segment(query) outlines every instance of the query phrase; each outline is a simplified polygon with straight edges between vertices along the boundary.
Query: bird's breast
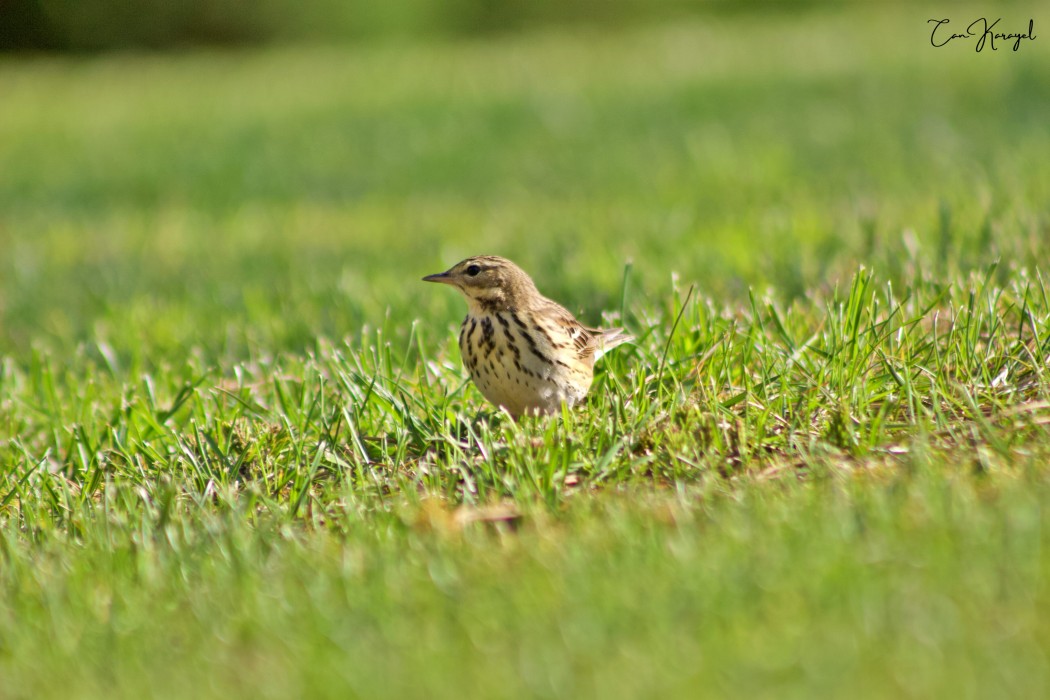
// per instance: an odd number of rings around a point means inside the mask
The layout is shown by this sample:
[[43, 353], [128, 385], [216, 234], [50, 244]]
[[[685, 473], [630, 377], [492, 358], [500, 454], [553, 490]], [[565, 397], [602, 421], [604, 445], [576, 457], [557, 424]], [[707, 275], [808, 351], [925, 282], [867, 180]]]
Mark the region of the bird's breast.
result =
[[505, 407], [514, 415], [532, 411], [551, 412], [558, 410], [562, 402], [573, 405], [585, 396], [592, 379], [590, 366], [576, 360], [575, 349], [566, 334], [559, 334], [557, 327], [524, 313], [507, 311], [491, 314], [469, 314], [463, 323], [460, 334], [460, 347], [464, 363], [476, 385], [485, 397], [494, 403]]

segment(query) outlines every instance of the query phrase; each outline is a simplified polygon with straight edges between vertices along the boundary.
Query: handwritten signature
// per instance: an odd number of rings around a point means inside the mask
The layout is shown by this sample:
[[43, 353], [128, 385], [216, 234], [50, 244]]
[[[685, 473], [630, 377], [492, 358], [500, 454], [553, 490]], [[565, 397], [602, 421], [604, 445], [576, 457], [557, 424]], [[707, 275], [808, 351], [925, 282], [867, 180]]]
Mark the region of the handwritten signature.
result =
[[975, 51], [980, 53], [987, 44], [993, 51], [997, 49], [995, 40], [1013, 41], [1013, 51], [1018, 51], [1022, 40], [1033, 40], [1037, 37], [1034, 33], [1034, 20], [1030, 18], [1027, 32], [1011, 33], [994, 31], [1002, 18], [996, 19], [991, 23], [985, 18], [978, 18], [969, 24], [964, 33], [949, 33], [945, 25], [949, 24], [950, 19], [930, 19], [927, 23], [935, 23], [930, 38], [932, 47], [943, 47], [953, 40], [977, 37]]

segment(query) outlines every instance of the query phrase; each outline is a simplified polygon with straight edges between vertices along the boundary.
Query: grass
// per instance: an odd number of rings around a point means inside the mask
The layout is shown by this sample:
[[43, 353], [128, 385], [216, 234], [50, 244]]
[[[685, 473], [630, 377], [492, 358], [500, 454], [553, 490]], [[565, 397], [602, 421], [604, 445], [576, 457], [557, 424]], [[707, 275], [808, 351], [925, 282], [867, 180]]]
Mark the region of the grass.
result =
[[274, 523], [246, 528], [241, 513], [177, 513], [160, 529], [101, 518], [86, 526], [84, 544], [73, 549], [64, 538], [5, 544], [5, 609], [18, 609], [20, 624], [5, 624], [5, 692], [17, 696], [97, 695], [392, 696], [686, 696], [748, 693], [759, 696], [831, 695], [851, 688], [861, 697], [948, 695], [1032, 695], [1045, 686], [1046, 559], [1043, 555], [1047, 483], [1039, 468], [999, 489], [937, 466], [910, 478], [834, 479], [815, 485], [781, 481], [774, 487], [711, 489], [679, 499], [649, 494], [589, 499], [553, 517], [539, 509], [515, 532], [453, 529], [440, 509], [347, 517], [316, 531]]
[[[780, 17], [737, 16], [613, 32], [548, 32], [473, 42], [0, 61], [0, 561], [0, 697], [355, 697], [1044, 696], [1047, 686], [1045, 506], [1050, 491], [1050, 304], [1043, 249], [1050, 220], [1045, 48], [981, 54], [929, 47], [923, 10], [900, 6], [878, 13], [858, 7]], [[463, 301], [416, 280], [480, 251], [507, 254], [533, 273], [541, 289], [590, 321], [624, 323], [639, 340], [605, 358], [587, 406], [557, 418], [514, 423], [489, 409], [465, 377], [454, 341]]]

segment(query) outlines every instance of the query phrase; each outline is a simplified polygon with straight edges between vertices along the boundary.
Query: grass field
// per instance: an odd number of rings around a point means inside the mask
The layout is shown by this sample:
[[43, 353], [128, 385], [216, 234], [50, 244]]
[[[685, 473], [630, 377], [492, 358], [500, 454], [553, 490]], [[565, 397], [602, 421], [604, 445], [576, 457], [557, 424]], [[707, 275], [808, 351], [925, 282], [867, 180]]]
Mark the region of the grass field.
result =
[[[1044, 697], [1050, 690], [1050, 518], [1050, 284], [1045, 255], [1050, 228], [1050, 38], [995, 52], [929, 45], [928, 10], [897, 4], [878, 13], [861, 5], [806, 14], [736, 15], [616, 31], [572, 29], [458, 42], [0, 61], [0, 699], [188, 697], [799, 697]], [[514, 423], [485, 404], [462, 370], [454, 338], [464, 301], [418, 280], [473, 253], [503, 253], [531, 272], [542, 290], [591, 323], [624, 323], [639, 339], [604, 359], [589, 402], [571, 415]], [[1025, 26], [1030, 14], [1011, 4], [1003, 24]]]

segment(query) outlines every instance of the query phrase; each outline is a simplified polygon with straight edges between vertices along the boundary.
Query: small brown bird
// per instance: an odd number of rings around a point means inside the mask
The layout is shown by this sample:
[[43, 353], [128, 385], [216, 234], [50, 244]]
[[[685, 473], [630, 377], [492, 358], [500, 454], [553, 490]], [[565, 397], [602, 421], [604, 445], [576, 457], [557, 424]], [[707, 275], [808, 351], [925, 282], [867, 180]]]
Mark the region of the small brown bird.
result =
[[584, 327], [565, 308], [541, 295], [531, 278], [512, 261], [496, 256], [479, 256], [466, 259], [445, 272], [426, 276], [422, 280], [448, 284], [457, 288], [468, 300], [468, 312], [461, 327], [459, 342], [462, 358], [476, 386], [489, 401], [504, 408], [514, 417], [525, 414], [557, 412], [563, 402], [570, 407], [583, 400], [592, 384], [594, 363], [607, 351], [633, 338], [621, 329], [596, 329]]

